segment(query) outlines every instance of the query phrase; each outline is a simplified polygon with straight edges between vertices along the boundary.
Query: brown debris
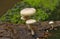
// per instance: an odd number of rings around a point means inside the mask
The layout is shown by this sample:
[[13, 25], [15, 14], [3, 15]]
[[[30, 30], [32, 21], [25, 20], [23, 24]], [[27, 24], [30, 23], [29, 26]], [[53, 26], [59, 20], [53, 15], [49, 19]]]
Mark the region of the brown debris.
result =
[[[35, 34], [33, 36], [31, 35], [31, 31], [28, 29], [26, 25], [21, 24], [17, 24], [5, 23], [0, 23], [0, 39], [34, 39], [38, 38], [43, 39], [48, 37], [49, 34], [50, 33], [45, 31], [48, 30], [52, 27], [48, 24], [48, 21], [44, 21], [46, 22], [37, 22], [36, 24], [32, 24], [31, 26], [34, 31]], [[55, 21], [53, 25], [55, 27], [59, 27], [60, 25], [60, 21]]]

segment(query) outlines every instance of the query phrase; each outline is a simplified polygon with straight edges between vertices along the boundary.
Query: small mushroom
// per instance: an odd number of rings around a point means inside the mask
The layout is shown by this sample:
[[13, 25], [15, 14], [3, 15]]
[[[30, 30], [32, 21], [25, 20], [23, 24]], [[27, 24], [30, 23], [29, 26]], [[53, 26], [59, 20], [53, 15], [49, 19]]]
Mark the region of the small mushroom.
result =
[[20, 13], [22, 16], [29, 16], [33, 15], [36, 11], [36, 9], [34, 8], [24, 8], [26, 9], [22, 9]]
[[36, 20], [32, 19], [30, 19], [26, 21], [26, 24], [32, 24], [36, 22]]
[[25, 20], [25, 19], [22, 15], [21, 20]]
[[52, 30], [54, 26], [53, 27], [54, 22], [52, 21], [50, 21], [49, 24], [51, 25], [51, 29], [49, 30]]
[[49, 24], [53, 24], [55, 22], [51, 21], [50, 20]]
[[26, 18], [22, 16], [21, 19], [22, 20], [26, 20]]
[[31, 34], [34, 35], [34, 32], [31, 28], [30, 24], [32, 24], [36, 22], [36, 20], [32, 19], [30, 19], [26, 21], [27, 26], [28, 24], [28, 30], [29, 28], [31, 30]]

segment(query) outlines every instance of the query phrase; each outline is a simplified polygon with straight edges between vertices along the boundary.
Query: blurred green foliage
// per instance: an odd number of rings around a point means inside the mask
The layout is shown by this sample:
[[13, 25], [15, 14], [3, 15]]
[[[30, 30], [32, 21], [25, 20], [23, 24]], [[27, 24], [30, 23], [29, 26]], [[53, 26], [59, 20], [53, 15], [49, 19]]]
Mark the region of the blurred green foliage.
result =
[[23, 1], [29, 4], [34, 7], [38, 7], [36, 8], [40, 7], [43, 8], [41, 7], [46, 8], [47, 8], [51, 10], [53, 10], [57, 7], [54, 7], [58, 4], [58, 0], [25, 0]]
[[29, 18], [36, 19], [38, 21], [43, 21], [47, 19], [49, 17], [47, 13], [46, 13], [42, 10], [41, 9], [37, 9], [37, 12], [32, 16]]
[[[0, 20], [0, 21], [5, 22], [18, 23], [25, 23], [25, 21], [21, 20], [20, 17], [21, 17], [20, 14], [20, 10], [26, 8], [30, 7], [34, 7], [37, 11], [36, 10], [36, 14], [35, 14], [29, 18], [36, 19], [38, 21], [44, 21], [50, 18], [52, 18], [53, 15], [51, 14], [56, 12], [53, 11], [57, 8], [55, 7], [58, 6], [59, 2], [59, 0], [24, 0], [22, 1], [21, 1], [16, 4], [10, 9], [6, 12], [6, 14], [1, 17]], [[52, 15], [52, 16], [51, 17], [51, 15]], [[54, 18], [54, 17], [53, 16], [53, 18]]]
[[60, 2], [59, 4], [54, 11], [51, 12], [50, 15], [49, 19], [52, 20], [59, 20], [60, 22]]

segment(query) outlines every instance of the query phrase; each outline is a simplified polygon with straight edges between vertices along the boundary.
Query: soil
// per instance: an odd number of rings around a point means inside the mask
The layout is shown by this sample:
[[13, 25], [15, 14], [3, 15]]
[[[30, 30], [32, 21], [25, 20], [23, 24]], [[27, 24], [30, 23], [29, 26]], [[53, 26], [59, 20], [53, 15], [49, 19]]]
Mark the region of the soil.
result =
[[[48, 21], [44, 21], [46, 22], [38, 22], [34, 24], [31, 25], [31, 28], [34, 30], [35, 34], [33, 35], [32, 36], [31, 32], [27, 27], [27, 25], [21, 24], [17, 24], [5, 23], [0, 23], [0, 39], [34, 39], [39, 38], [44, 39], [42, 38], [47, 38], [49, 34], [49, 33], [45, 31], [48, 30], [51, 28], [49, 24], [48, 25]], [[53, 27], [57, 27], [60, 26], [60, 21], [56, 21], [54, 25], [56, 25]]]

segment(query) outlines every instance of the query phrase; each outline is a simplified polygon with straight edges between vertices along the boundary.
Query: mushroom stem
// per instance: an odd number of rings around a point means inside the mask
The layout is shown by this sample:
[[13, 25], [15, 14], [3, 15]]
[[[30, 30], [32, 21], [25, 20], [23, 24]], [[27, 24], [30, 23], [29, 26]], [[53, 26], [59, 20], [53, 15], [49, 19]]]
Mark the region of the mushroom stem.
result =
[[53, 25], [52, 24], [50, 30], [54, 29], [53, 28]]
[[52, 30], [53, 29], [53, 25], [51, 25]]
[[31, 34], [34, 35], [35, 34], [33, 30], [31, 30]]
[[31, 28], [29, 24], [27, 24], [28, 29], [31, 30]]
[[34, 31], [33, 30], [30, 26], [29, 23], [27, 26], [30, 31], [31, 29], [31, 34], [34, 35]]

